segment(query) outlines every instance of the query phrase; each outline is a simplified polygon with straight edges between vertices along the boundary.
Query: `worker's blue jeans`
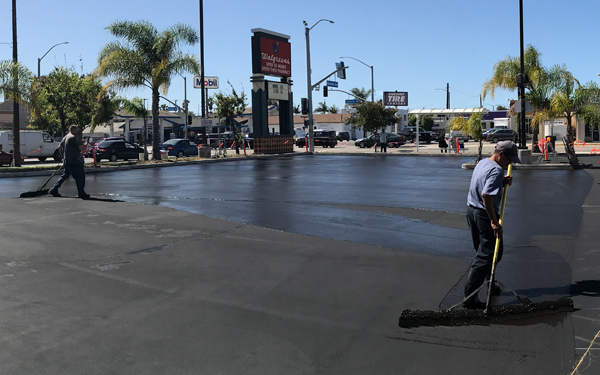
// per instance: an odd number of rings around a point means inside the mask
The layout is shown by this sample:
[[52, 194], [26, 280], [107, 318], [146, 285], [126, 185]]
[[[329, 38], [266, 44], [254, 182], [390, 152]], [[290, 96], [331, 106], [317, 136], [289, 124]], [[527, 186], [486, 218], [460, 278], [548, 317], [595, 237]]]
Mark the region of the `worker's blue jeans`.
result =
[[66, 181], [71, 175], [76, 183], [79, 197], [80, 196], [86, 195], [84, 188], [85, 188], [85, 180], [84, 163], [70, 163], [68, 164], [64, 164], [64, 171], [63, 173], [54, 185], [51, 190], [57, 192], [65, 180]]
[[[491, 225], [491, 221], [484, 209], [475, 208], [468, 206], [466, 217], [471, 233], [473, 244], [476, 254], [471, 263], [471, 267], [476, 270], [481, 270], [487, 273], [491, 272], [496, 241], [495, 235]], [[501, 260], [503, 252], [503, 242], [501, 237], [499, 247], [497, 262]]]

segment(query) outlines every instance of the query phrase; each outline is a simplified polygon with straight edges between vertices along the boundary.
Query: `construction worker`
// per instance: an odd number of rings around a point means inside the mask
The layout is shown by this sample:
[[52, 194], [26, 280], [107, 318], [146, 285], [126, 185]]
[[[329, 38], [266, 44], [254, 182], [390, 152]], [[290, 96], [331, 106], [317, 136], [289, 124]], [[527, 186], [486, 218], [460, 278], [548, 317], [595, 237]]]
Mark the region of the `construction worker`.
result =
[[[500, 240], [499, 252], [497, 261], [500, 261], [502, 254], [502, 239], [503, 229], [499, 221], [499, 216], [503, 184], [512, 185], [512, 177], [505, 175], [504, 171], [512, 163], [520, 163], [517, 146], [511, 141], [501, 141], [496, 144], [495, 151], [492, 156], [479, 162], [473, 172], [468, 195], [467, 220], [471, 233], [473, 244], [476, 254], [471, 263], [467, 280], [464, 288], [465, 298], [478, 289], [490, 275], [494, 256], [496, 238]], [[463, 307], [471, 309], [482, 309], [486, 307], [484, 302], [480, 302], [476, 294], [463, 302]], [[499, 288], [494, 286], [493, 292], [499, 295]]]

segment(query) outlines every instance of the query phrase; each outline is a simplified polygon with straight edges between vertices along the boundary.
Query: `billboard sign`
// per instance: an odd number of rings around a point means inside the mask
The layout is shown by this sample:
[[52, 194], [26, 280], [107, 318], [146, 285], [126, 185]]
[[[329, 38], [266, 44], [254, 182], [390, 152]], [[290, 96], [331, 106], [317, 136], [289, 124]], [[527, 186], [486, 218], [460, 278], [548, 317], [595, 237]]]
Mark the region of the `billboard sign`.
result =
[[204, 85], [201, 84], [201, 77], [197, 76], [195, 76], [193, 82], [193, 87], [196, 88], [201, 88], [203, 87], [207, 89], [218, 89], [219, 87], [219, 78], [217, 77], [209, 77], [205, 76], [204, 79]]
[[253, 73], [273, 76], [286, 77], [291, 77], [291, 44], [288, 42], [289, 36], [260, 29], [255, 29], [252, 39], [252, 57]]
[[384, 102], [384, 106], [408, 106], [408, 92], [399, 92], [395, 91], [397, 92], [384, 92], [383, 95]]

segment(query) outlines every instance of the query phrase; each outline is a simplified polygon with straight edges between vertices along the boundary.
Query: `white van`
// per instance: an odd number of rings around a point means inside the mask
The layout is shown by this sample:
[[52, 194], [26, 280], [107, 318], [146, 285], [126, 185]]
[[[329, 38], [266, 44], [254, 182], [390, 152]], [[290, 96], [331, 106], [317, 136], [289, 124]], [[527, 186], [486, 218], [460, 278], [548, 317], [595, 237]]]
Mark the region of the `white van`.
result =
[[[21, 155], [25, 158], [37, 158], [41, 161], [45, 161], [49, 157], [53, 157], [55, 161], [60, 161], [62, 158], [57, 149], [60, 143], [51, 137], [48, 133], [41, 131], [19, 131], [20, 141], [20, 149]], [[13, 146], [13, 133], [9, 131], [0, 131], [0, 144], [2, 144], [2, 150], [6, 152], [12, 152]]]

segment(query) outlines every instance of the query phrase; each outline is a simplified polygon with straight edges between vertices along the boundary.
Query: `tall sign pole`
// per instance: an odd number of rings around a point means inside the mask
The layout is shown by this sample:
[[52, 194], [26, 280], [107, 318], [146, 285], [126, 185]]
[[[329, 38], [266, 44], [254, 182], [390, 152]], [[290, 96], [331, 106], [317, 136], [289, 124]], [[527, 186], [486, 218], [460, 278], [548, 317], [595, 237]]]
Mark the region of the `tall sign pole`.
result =
[[[202, 84], [205, 78], [204, 59], [204, 44], [203, 21], [203, 0], [199, 0], [200, 14], [200, 49], [201, 69], [200, 74]], [[206, 100], [205, 95], [205, 91], [203, 88], [201, 91], [201, 106], [202, 110], [201, 117], [204, 118], [206, 117], [206, 108], [205, 104]]]
[[[18, 84], [17, 70], [15, 67], [13, 79], [14, 88], [13, 99], [13, 162], [15, 166], [20, 167], [21, 165], [20, 138], [19, 129], [20, 131], [19, 105], [17, 96]], [[18, 64], [17, 33], [16, 1], [17, 0], [12, 0], [12, 20], [13, 42], [13, 60], [14, 64]]]
[[526, 149], [526, 127], [525, 123], [526, 109], [525, 86], [524, 63], [524, 46], [523, 23], [523, 0], [519, 0], [520, 24], [520, 62], [521, 84], [519, 88], [520, 92], [521, 110], [520, 122], [519, 137], [519, 148]]

